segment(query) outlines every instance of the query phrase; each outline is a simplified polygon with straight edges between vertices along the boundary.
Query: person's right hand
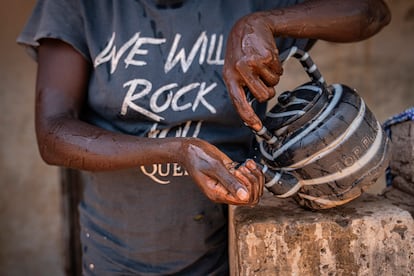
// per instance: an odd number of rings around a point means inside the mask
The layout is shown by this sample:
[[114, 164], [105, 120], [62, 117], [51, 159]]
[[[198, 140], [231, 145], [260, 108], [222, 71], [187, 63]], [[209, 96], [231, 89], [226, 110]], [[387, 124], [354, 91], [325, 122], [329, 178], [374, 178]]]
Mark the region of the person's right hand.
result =
[[263, 193], [264, 177], [260, 169], [253, 160], [247, 160], [244, 164], [237, 168], [235, 163], [226, 155], [214, 146], [200, 139], [186, 139], [183, 143], [183, 165], [206, 196], [214, 202], [236, 205], [256, 205]]
[[233, 27], [229, 35], [226, 48], [226, 53], [223, 71], [223, 77], [227, 86], [229, 94], [239, 115], [246, 125], [258, 133], [262, 128], [262, 123], [250, 105], [245, 93], [245, 88], [248, 88], [250, 92], [258, 102], [266, 102], [275, 96], [274, 86], [278, 85], [279, 79], [283, 72], [282, 66], [279, 60], [279, 53], [275, 41], [274, 35], [266, 19], [265, 12], [260, 13], [254, 13], [241, 18]]

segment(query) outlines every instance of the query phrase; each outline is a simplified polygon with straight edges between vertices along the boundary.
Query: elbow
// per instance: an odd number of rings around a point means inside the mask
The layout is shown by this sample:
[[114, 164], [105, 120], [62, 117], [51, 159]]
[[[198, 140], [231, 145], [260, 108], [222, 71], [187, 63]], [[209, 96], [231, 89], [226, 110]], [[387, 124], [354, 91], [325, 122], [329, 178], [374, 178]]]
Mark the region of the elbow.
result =
[[56, 155], [42, 140], [38, 140], [38, 148], [40, 156], [45, 163], [52, 166], [56, 166], [60, 165], [57, 161], [55, 157]]
[[59, 164], [56, 158], [57, 155], [54, 149], [53, 144], [50, 143], [51, 137], [47, 138], [42, 135], [40, 138], [38, 134], [37, 141], [38, 149], [40, 156], [45, 163], [49, 165], [58, 166]]
[[56, 146], [58, 141], [57, 128], [58, 130], [57, 124], [49, 123], [44, 123], [46, 122], [41, 123], [37, 122], [36, 125], [36, 134], [38, 150], [41, 158], [46, 164], [51, 165], [57, 166], [61, 165], [58, 158], [60, 155]]
[[370, 37], [374, 35], [380, 31], [384, 27], [390, 23], [391, 19], [391, 13], [387, 5], [384, 1], [372, 0], [374, 1], [365, 1], [364, 5], [362, 5], [360, 16], [361, 20], [361, 28], [360, 33], [361, 39], [365, 39]]

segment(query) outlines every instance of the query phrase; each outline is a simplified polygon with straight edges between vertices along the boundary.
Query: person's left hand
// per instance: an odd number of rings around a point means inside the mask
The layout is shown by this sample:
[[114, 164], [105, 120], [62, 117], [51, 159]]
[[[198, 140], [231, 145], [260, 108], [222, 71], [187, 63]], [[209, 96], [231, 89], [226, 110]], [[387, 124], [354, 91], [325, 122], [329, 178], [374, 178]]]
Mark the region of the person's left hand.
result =
[[252, 95], [260, 102], [266, 101], [275, 96], [274, 86], [279, 82], [279, 78], [283, 71], [281, 64], [278, 57], [278, 51], [273, 34], [262, 13], [254, 13], [240, 19], [233, 27], [229, 35], [227, 43], [223, 74], [230, 96], [237, 111], [245, 124], [254, 130], [259, 131], [262, 127], [262, 123], [253, 110], [246, 97], [244, 88], [247, 87]]
[[264, 176], [260, 168], [251, 158], [239, 166], [224, 153], [215, 146], [203, 140], [196, 138], [186, 138], [180, 140], [182, 144], [180, 148], [179, 163], [183, 165], [204, 194], [213, 202], [236, 205], [248, 205], [252, 206], [258, 203], [263, 193], [264, 183]]

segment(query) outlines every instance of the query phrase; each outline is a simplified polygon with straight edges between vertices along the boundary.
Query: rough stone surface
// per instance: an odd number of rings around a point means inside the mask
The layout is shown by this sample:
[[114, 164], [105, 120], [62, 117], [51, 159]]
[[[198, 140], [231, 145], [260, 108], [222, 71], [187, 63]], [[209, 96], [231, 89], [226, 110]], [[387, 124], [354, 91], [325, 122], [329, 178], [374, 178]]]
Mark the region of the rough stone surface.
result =
[[414, 126], [414, 121], [408, 121], [406, 122], [400, 123], [391, 127], [391, 137], [393, 145], [392, 155], [390, 163], [391, 173], [394, 177], [392, 183], [393, 187], [402, 191], [410, 194], [414, 197]]
[[302, 209], [294, 202], [290, 200], [280, 200], [267, 193], [260, 204], [254, 208], [246, 207], [233, 207], [230, 212], [232, 225], [230, 229], [231, 246], [236, 250], [230, 252], [232, 265], [231, 269], [232, 275], [395, 275], [410, 275], [414, 269], [414, 222], [412, 216], [406, 211], [394, 205], [382, 197], [370, 195], [364, 195], [349, 204], [333, 209], [315, 212]]
[[394, 205], [400, 208], [409, 212], [414, 218], [414, 196], [406, 192], [405, 192], [393, 187], [388, 187], [383, 191], [382, 196], [384, 197], [388, 200]]
[[392, 186], [383, 191], [382, 195], [390, 201], [396, 206], [408, 211], [414, 216], [414, 122], [408, 121], [392, 126], [391, 129], [391, 137], [393, 144], [392, 156], [390, 162], [391, 173], [393, 177]]

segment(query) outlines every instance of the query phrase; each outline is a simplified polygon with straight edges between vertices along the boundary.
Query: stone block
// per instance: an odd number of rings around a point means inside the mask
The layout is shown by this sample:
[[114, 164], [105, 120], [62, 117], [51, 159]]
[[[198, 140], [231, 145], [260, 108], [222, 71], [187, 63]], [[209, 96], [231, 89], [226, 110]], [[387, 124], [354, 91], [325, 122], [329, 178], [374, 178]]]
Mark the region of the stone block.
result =
[[410, 213], [394, 205], [385, 198], [366, 194], [346, 205], [331, 209], [316, 212], [302, 209], [291, 199], [284, 200], [273, 197], [270, 193], [266, 193], [258, 206], [254, 207], [230, 207], [230, 252], [231, 276], [241, 275], [245, 276], [256, 275], [351, 275], [411, 275], [414, 270], [414, 222]]
[[392, 126], [391, 129], [392, 151], [392, 155], [390, 161], [390, 165], [391, 173], [394, 177], [391, 185], [395, 188], [410, 194], [414, 196], [414, 125], [414, 121], [407, 121]]
[[408, 211], [414, 218], [414, 196], [406, 192], [399, 189], [397, 189], [393, 187], [386, 187], [388, 188], [384, 189], [381, 195], [391, 202], [393, 205], [397, 206], [402, 209]]

